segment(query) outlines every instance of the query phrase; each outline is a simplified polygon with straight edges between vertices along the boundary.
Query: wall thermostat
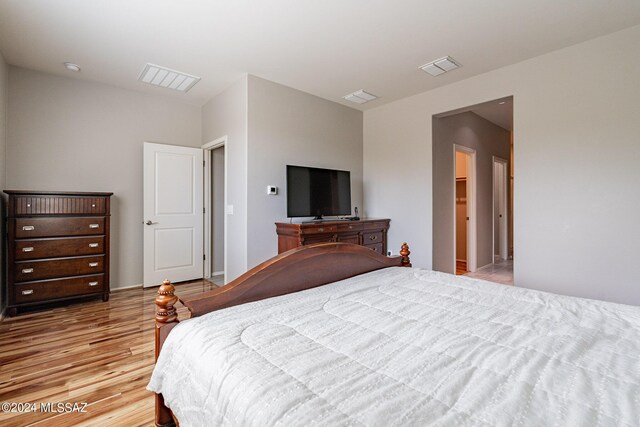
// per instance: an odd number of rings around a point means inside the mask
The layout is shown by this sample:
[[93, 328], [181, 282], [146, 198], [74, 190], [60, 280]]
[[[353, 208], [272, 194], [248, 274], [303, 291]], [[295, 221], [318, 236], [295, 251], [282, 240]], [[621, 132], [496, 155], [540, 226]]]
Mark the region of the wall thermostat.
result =
[[278, 193], [278, 188], [279, 187], [275, 186], [268, 185], [267, 188], [267, 194], [270, 195], [277, 195]]

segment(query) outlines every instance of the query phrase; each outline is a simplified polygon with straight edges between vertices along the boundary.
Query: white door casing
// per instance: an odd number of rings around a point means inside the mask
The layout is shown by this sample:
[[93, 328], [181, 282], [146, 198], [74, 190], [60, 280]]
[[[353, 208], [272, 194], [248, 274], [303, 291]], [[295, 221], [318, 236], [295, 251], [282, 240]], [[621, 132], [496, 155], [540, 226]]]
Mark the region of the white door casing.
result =
[[159, 285], [165, 279], [177, 282], [203, 278], [203, 149], [145, 142], [143, 158], [144, 265], [143, 270], [143, 285], [146, 287]]
[[476, 199], [477, 195], [476, 174], [476, 150], [457, 144], [453, 144], [453, 190], [453, 211], [454, 215], [453, 222], [453, 270], [454, 274], [456, 270], [456, 248], [455, 241], [456, 235], [455, 206], [456, 154], [457, 151], [466, 155], [467, 169], [467, 213], [468, 217], [467, 228], [467, 271], [474, 272], [477, 268], [477, 225], [476, 210], [477, 203]]
[[493, 254], [497, 254], [502, 261], [508, 259], [508, 218], [507, 205], [508, 183], [508, 164], [507, 160], [493, 156], [493, 184], [494, 192], [493, 196], [494, 216], [494, 233]]

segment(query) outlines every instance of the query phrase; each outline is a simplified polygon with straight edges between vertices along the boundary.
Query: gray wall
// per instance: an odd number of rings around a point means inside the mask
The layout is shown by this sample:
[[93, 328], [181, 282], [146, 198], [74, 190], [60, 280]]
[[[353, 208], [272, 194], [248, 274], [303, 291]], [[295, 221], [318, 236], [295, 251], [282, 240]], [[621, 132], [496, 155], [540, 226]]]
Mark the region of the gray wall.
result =
[[212, 273], [215, 273], [224, 271], [224, 179], [225, 174], [224, 167], [224, 159], [225, 147], [220, 147], [211, 151], [212, 159], [212, 187], [212, 246]]
[[467, 112], [445, 117], [433, 119], [433, 244], [433, 269], [455, 274], [454, 239], [454, 167], [454, 144], [460, 145], [476, 150], [476, 159], [477, 263], [478, 268], [492, 263], [493, 229], [493, 155], [509, 161], [510, 149], [510, 133], [504, 129], [471, 112]]
[[201, 117], [199, 107], [156, 96], [121, 89], [111, 86], [50, 75], [10, 66], [9, 79], [9, 103], [7, 149], [7, 187], [12, 189], [76, 191], [111, 191], [115, 193], [112, 199], [111, 274], [112, 289], [142, 284], [142, 255], [143, 251], [142, 228], [142, 149], [144, 141], [190, 146], [200, 146]]
[[[286, 203], [286, 164], [346, 170], [351, 172], [352, 207], [362, 207], [363, 127], [362, 112], [297, 90], [249, 75], [248, 170], [248, 268], [252, 267], [277, 254], [277, 239], [274, 222], [287, 220]], [[276, 185], [279, 189], [278, 196], [266, 195], [267, 185]]]
[[636, 258], [640, 250], [640, 223], [636, 220], [640, 206], [640, 168], [636, 165], [640, 155], [640, 86], [637, 79], [640, 74], [640, 26], [634, 27], [366, 111], [364, 117], [364, 198], [367, 214], [392, 218], [394, 226], [389, 231], [389, 246], [396, 249], [406, 239], [412, 247], [412, 261], [417, 267], [433, 266], [433, 199], [432, 116], [509, 95], [514, 95], [514, 219], [515, 281], [519, 286], [553, 292], [639, 305], [640, 301]]
[[[6, 132], [8, 101], [8, 82], [9, 68], [0, 52], [0, 191], [6, 189], [6, 146], [7, 132]], [[5, 276], [5, 241], [6, 237], [5, 228], [6, 204], [6, 198], [4, 194], [0, 194], [0, 236], [3, 236], [0, 240], [0, 316], [4, 309], [6, 301], [5, 288], [4, 284], [6, 279]]]
[[226, 282], [230, 281], [247, 271], [247, 96], [247, 75], [241, 79], [202, 107], [202, 145], [227, 135], [227, 142], [225, 149], [227, 160], [227, 204], [234, 206], [234, 213], [226, 215], [227, 225], [227, 261]]

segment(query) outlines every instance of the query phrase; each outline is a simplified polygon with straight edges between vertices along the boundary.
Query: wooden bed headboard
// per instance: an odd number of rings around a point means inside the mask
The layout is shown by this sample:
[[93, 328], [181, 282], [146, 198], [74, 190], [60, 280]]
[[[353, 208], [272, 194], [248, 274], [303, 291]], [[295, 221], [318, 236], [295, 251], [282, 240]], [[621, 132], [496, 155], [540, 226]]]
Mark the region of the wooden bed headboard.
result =
[[[228, 284], [218, 289], [195, 296], [179, 299], [189, 309], [192, 318], [217, 310], [237, 305], [309, 289], [387, 267], [411, 267], [409, 246], [405, 243], [401, 246], [400, 256], [388, 257], [379, 254], [363, 246], [344, 243], [322, 243], [296, 248], [281, 254], [257, 266]], [[179, 298], [174, 295], [175, 287], [168, 281], [164, 281], [158, 290], [158, 295], [155, 300], [156, 309], [155, 324], [155, 337], [156, 359], [160, 353], [162, 346], [170, 331], [179, 322], [174, 306]], [[162, 395], [156, 394], [156, 426], [171, 426], [175, 425], [171, 410], [164, 405]]]

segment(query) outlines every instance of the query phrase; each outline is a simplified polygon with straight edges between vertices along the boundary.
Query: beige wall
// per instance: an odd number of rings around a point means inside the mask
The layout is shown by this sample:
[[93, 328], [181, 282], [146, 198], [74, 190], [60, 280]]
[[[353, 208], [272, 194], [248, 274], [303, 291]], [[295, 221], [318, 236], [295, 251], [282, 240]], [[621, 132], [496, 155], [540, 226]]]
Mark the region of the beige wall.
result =
[[224, 271], [224, 176], [225, 178], [224, 164], [225, 148], [221, 147], [211, 151], [212, 177], [212, 235], [212, 273]]
[[640, 25], [631, 28], [366, 111], [364, 119], [364, 198], [368, 215], [391, 217], [394, 225], [389, 231], [389, 244], [392, 249], [406, 240], [412, 245], [412, 260], [415, 266], [431, 267], [435, 257], [431, 246], [433, 241], [433, 198], [432, 115], [507, 96], [514, 95], [514, 168], [515, 172], [514, 215], [515, 282], [519, 286], [572, 295], [640, 305], [636, 259], [640, 249], [640, 225], [637, 220], [640, 198], [636, 183], [640, 182], [637, 160], [640, 156], [640, 84]]
[[[6, 189], [6, 144], [7, 134], [6, 129], [7, 125], [8, 93], [8, 82], [9, 68], [0, 52], [0, 191]], [[0, 316], [5, 306], [6, 299], [4, 282], [5, 284], [5, 235], [6, 198], [4, 194], [0, 194], [0, 235], [3, 239], [0, 239]]]
[[227, 135], [225, 150], [227, 158], [227, 204], [233, 206], [233, 214], [227, 214], [227, 253], [226, 280], [230, 281], [247, 271], [247, 105], [248, 91], [247, 76], [245, 75], [237, 82], [202, 107], [202, 145]]
[[142, 215], [142, 149], [144, 141], [189, 146], [201, 146], [201, 119], [199, 107], [174, 101], [164, 97], [147, 95], [110, 86], [50, 75], [10, 66], [9, 77], [9, 102], [7, 152], [7, 186], [11, 189], [77, 191], [111, 191], [115, 193], [112, 202], [111, 277], [112, 289], [142, 284]]
[[452, 199], [455, 190], [453, 181], [454, 171], [454, 143], [476, 150], [476, 202], [477, 268], [493, 263], [492, 249], [493, 245], [493, 155], [508, 160], [510, 153], [510, 136], [508, 131], [471, 112], [467, 112], [445, 117], [433, 119], [433, 254], [433, 269], [451, 273], [455, 273], [454, 224], [454, 207]]
[[[362, 112], [294, 89], [249, 75], [248, 192], [248, 264], [250, 268], [277, 254], [277, 239], [274, 222], [287, 220], [286, 201], [286, 164], [345, 170], [351, 171], [351, 181], [352, 211], [355, 206], [362, 207], [362, 155], [363, 131]], [[278, 196], [266, 195], [267, 185], [276, 185], [279, 189]]]

